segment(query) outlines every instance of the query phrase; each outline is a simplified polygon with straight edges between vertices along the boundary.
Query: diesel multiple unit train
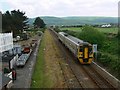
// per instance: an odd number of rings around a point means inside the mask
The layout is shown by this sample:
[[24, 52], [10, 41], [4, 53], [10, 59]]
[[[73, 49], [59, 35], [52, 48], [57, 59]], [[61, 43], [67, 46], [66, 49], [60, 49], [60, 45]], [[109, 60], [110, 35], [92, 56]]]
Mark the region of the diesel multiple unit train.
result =
[[79, 39], [67, 34], [68, 33], [60, 32], [57, 34], [60, 41], [70, 50], [79, 61], [81, 64], [91, 64], [91, 63], [94, 58], [93, 52], [93, 48], [91, 44], [87, 42], [85, 42]]

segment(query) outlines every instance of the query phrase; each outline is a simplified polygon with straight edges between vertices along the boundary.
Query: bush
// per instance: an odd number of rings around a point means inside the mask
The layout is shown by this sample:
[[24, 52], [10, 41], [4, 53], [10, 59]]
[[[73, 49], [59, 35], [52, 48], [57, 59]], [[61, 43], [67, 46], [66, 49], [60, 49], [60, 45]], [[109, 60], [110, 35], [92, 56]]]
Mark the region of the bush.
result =
[[107, 38], [102, 46], [101, 51], [102, 51], [115, 55], [119, 55], [120, 49], [119, 51], [119, 46], [117, 38], [113, 38], [115, 39], [107, 40]]
[[67, 33], [69, 33], [67, 34], [74, 36], [75, 38], [77, 33], [75, 31], [65, 30], [63, 31]]
[[44, 32], [46, 28], [42, 28], [38, 31], [42, 31], [44, 34]]
[[98, 47], [101, 48], [104, 42], [105, 38], [104, 34], [103, 34], [96, 29], [90, 26], [85, 26], [82, 28], [82, 32], [78, 33], [77, 32], [77, 36], [78, 38], [88, 42], [92, 44], [98, 44]]
[[98, 62], [102, 63], [104, 66], [109, 66], [112, 59], [112, 57], [111, 57], [107, 54], [100, 52], [99, 51], [98, 58]]
[[61, 32], [61, 31], [57, 25], [54, 29], [57, 33], [60, 32]]
[[120, 62], [119, 58], [115, 55], [112, 55], [108, 53], [100, 52], [98, 54], [98, 60], [96, 60], [106, 67], [108, 67], [113, 74], [119, 79], [120, 79], [120, 71], [119, 73], [120, 69]]

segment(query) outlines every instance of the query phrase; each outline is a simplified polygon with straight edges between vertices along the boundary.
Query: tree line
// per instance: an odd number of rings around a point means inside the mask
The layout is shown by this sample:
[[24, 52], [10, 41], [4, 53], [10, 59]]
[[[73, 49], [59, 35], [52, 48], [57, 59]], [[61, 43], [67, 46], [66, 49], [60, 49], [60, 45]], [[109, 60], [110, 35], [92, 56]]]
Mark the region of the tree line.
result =
[[[25, 12], [21, 11], [18, 9], [19, 10], [6, 11], [6, 12], [2, 14], [2, 32], [4, 33], [13, 32], [14, 37], [15, 36], [22, 33], [24, 29], [28, 29], [29, 28], [28, 19], [28, 18], [25, 14]], [[45, 27], [45, 24], [43, 20], [39, 17], [37, 17], [33, 24], [34, 24], [34, 28], [41, 28]]]

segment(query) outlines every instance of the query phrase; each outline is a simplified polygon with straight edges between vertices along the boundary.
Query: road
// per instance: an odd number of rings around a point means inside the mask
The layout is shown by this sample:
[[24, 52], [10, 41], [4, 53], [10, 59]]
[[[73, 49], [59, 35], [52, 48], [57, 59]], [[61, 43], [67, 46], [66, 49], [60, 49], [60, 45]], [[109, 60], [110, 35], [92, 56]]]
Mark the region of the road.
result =
[[40, 42], [41, 38], [41, 36], [37, 43], [37, 46], [36, 46], [31, 54], [31, 57], [30, 55], [29, 59], [26, 64], [23, 68], [17, 68], [16, 72], [17, 70], [17, 79], [18, 80], [14, 81], [14, 84], [12, 88], [30, 88], [32, 74], [34, 70], [34, 67], [36, 60], [37, 55]]

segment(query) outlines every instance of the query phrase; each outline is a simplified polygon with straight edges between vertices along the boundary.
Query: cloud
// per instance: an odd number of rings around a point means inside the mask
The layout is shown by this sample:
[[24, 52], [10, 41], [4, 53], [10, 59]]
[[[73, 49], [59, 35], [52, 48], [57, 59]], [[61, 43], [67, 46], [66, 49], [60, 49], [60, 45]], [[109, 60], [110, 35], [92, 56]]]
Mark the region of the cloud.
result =
[[[118, 5], [118, 0], [13, 0], [15, 1], [7, 0], [1, 0], [0, 2], [4, 3], [3, 2], [7, 5], [9, 5], [9, 8], [6, 8], [6, 10], [20, 9], [20, 10], [25, 11], [27, 16], [31, 17], [42, 16], [50, 16], [48, 15], [53, 16], [117, 16], [118, 10], [117, 11]], [[7, 7], [3, 5], [5, 4], [2, 4], [0, 4], [0, 9], [2, 5], [2, 9], [0, 10], [5, 11], [5, 9], [3, 8]]]

